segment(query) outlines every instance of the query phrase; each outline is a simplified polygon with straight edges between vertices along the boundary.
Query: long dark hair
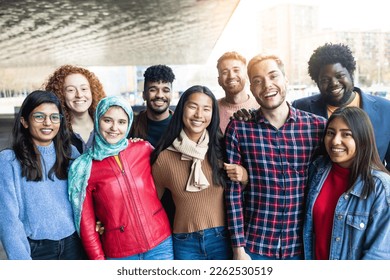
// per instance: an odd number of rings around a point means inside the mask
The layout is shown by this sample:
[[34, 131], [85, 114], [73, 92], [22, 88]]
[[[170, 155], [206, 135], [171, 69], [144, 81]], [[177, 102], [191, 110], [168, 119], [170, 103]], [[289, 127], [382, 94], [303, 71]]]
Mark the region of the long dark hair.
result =
[[[59, 100], [54, 93], [46, 91], [37, 90], [30, 93], [25, 99], [16, 118], [13, 129], [13, 136], [12, 147], [17, 159], [20, 161], [22, 170], [22, 177], [26, 177], [28, 181], [41, 181], [43, 178], [43, 171], [40, 158], [31, 136], [29, 129], [24, 127], [21, 122], [21, 118], [28, 122], [31, 112], [37, 107], [44, 103], [48, 103], [55, 104], [58, 109], [60, 114], [62, 115], [62, 108]], [[56, 161], [54, 165], [50, 170], [48, 174], [49, 179], [53, 179], [53, 172], [60, 179], [66, 179], [70, 160], [71, 158], [71, 148], [70, 135], [63, 117], [61, 120], [59, 131], [53, 140], [56, 153]]]
[[222, 133], [219, 127], [219, 113], [217, 101], [210, 89], [205, 86], [196, 85], [187, 89], [182, 95], [177, 105], [171, 120], [164, 134], [160, 139], [151, 155], [151, 165], [155, 162], [162, 151], [169, 147], [178, 136], [183, 128], [183, 122], [182, 118], [183, 116], [185, 103], [192, 94], [197, 93], [204, 93], [212, 99], [212, 110], [213, 112], [211, 122], [207, 128], [209, 135], [209, 140], [207, 156], [212, 168], [213, 180], [213, 184], [225, 186], [225, 173], [220, 159], [223, 159], [223, 145], [222, 141], [223, 137]]
[[[324, 138], [329, 125], [334, 119], [339, 118], [344, 121], [352, 132], [352, 136], [356, 145], [356, 155], [351, 167], [350, 180], [350, 187], [360, 178], [363, 182], [363, 197], [365, 197], [373, 191], [375, 187], [375, 183], [371, 171], [373, 169], [389, 173], [381, 161], [377, 149], [373, 128], [370, 120], [366, 112], [357, 107], [342, 107], [335, 110], [333, 114], [329, 118], [325, 129]], [[322, 149], [325, 150], [324, 141], [322, 143]]]

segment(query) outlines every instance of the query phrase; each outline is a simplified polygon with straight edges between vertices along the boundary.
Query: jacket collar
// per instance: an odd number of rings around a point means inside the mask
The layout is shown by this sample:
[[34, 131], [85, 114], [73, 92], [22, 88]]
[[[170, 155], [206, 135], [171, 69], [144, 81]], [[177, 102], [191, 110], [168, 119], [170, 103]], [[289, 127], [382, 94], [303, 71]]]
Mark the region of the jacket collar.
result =
[[[321, 156], [313, 161], [312, 164], [315, 168], [316, 174], [322, 176], [322, 174], [328, 174], [330, 169], [332, 168], [332, 162], [328, 156]], [[383, 172], [376, 170], [372, 170], [372, 175], [379, 180], [382, 181], [382, 185], [385, 190], [386, 198], [388, 204], [390, 205], [390, 177]], [[361, 199], [365, 199], [368, 197], [363, 197], [362, 192], [363, 194], [363, 183], [359, 176], [355, 183], [346, 193], [353, 195]]]
[[[312, 164], [315, 168], [316, 175], [322, 177], [324, 173], [327, 177], [332, 167], [332, 162], [329, 157], [330, 156], [321, 156], [313, 161]], [[360, 179], [358, 179], [356, 183], [350, 188], [348, 189], [347, 193], [358, 197], [364, 199], [362, 196], [363, 189], [363, 185]]]
[[[315, 112], [315, 114], [328, 118], [327, 109], [325, 105], [325, 101], [323, 99], [321, 94], [317, 94], [311, 99], [310, 108], [310, 112]], [[364, 110], [365, 106], [363, 106], [367, 103], [372, 103], [377, 101], [371, 96], [362, 92], [360, 88], [356, 87], [354, 87], [353, 91], [357, 92], [360, 96], [361, 97], [362, 107]]]

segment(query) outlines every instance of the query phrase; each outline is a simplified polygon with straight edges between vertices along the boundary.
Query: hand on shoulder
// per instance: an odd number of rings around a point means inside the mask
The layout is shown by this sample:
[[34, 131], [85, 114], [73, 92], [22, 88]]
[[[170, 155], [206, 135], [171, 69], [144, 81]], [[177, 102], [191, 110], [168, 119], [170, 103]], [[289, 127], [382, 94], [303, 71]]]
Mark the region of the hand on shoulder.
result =
[[129, 140], [129, 141], [134, 143], [137, 142], [142, 141], [146, 141], [144, 139], [135, 137], [135, 138], [130, 137]]
[[230, 119], [241, 120], [247, 121], [252, 120], [253, 116], [252, 115], [253, 111], [256, 111], [252, 109], [246, 110], [248, 109], [243, 108], [235, 112], [231, 118], [230, 116]]

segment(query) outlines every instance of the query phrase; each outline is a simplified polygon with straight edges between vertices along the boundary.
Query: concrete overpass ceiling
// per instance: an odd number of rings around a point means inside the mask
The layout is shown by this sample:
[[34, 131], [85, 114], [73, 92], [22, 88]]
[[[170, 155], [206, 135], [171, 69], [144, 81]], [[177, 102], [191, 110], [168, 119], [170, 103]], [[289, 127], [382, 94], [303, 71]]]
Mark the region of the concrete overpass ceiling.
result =
[[0, 0], [0, 68], [21, 67], [54, 66], [62, 65], [67, 63], [88, 66], [150, 65], [159, 63], [168, 64], [204, 64], [240, 0], [84, 0], [47, 1], [37, 0]]

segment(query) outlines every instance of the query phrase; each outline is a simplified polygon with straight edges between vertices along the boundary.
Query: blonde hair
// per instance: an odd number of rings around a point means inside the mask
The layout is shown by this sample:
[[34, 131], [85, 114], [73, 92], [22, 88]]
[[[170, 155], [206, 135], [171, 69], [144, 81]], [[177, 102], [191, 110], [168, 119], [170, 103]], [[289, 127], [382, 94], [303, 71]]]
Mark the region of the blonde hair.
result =
[[254, 56], [249, 62], [247, 68], [247, 73], [249, 78], [250, 78], [250, 74], [252, 69], [254, 65], [261, 62], [265, 60], [274, 60], [283, 74], [285, 76], [284, 65], [282, 61], [278, 56], [274, 55], [259, 55], [261, 54]]

